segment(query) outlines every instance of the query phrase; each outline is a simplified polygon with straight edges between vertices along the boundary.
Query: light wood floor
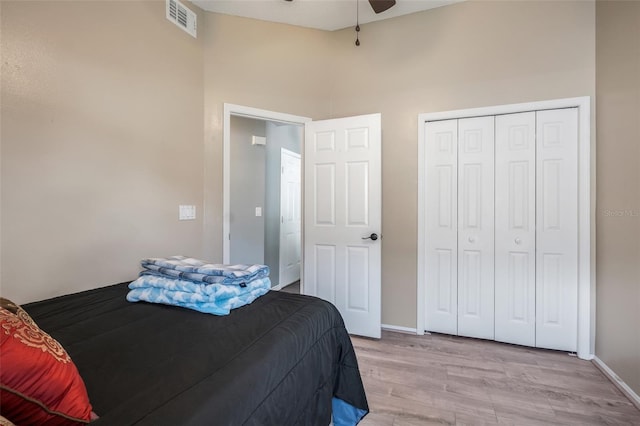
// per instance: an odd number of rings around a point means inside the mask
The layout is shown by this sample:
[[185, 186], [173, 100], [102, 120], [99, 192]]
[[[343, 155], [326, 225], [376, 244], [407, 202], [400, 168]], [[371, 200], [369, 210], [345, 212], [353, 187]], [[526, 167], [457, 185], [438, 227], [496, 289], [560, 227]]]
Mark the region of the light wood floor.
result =
[[368, 399], [371, 412], [360, 424], [364, 426], [413, 426], [435, 424], [476, 425], [500, 424], [515, 425], [640, 425], [640, 413], [591, 362], [578, 359], [562, 352], [542, 350], [480, 340], [434, 334], [419, 336], [389, 332], [383, 332], [381, 341], [352, 337]]

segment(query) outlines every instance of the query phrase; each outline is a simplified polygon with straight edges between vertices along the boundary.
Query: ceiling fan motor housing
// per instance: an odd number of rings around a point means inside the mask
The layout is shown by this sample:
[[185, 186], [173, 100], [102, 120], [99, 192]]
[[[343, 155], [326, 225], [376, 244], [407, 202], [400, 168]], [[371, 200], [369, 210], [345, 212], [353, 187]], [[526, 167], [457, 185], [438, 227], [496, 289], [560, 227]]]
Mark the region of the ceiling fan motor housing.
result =
[[[372, 8], [376, 14], [378, 14], [387, 10], [396, 4], [396, 0], [369, 0], [369, 2]], [[290, 2], [294, 0], [284, 0]], [[355, 0], [358, 1], [360, 0]]]
[[372, 8], [376, 14], [378, 14], [387, 10], [396, 4], [396, 0], [369, 0], [369, 2]]

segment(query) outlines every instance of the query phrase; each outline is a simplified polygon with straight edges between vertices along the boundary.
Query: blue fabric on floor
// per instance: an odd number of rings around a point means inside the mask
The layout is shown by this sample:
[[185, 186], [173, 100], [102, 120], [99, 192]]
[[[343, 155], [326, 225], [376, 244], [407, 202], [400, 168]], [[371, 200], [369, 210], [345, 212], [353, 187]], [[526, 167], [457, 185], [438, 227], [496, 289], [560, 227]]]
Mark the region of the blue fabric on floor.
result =
[[333, 426], [352, 426], [357, 425], [360, 421], [368, 412], [367, 410], [360, 409], [338, 398], [334, 397], [332, 400], [333, 420]]

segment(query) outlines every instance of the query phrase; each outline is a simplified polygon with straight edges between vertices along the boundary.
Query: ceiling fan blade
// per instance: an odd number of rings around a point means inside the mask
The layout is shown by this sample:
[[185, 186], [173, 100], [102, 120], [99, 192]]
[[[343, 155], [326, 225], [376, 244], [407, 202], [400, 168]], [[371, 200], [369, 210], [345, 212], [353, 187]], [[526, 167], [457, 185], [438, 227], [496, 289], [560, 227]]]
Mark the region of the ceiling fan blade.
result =
[[378, 14], [387, 10], [396, 4], [396, 0], [369, 0], [369, 2], [372, 8], [376, 14]]

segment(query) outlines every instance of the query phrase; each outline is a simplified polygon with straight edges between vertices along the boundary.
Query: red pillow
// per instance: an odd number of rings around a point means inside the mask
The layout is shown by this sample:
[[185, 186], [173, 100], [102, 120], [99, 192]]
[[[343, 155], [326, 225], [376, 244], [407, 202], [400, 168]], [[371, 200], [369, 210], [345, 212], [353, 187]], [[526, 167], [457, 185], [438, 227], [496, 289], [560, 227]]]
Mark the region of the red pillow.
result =
[[59, 425], [88, 424], [91, 419], [91, 407], [84, 383], [71, 359], [60, 343], [39, 328], [28, 314], [22, 308], [4, 299], [0, 305], [0, 414], [16, 424]]

